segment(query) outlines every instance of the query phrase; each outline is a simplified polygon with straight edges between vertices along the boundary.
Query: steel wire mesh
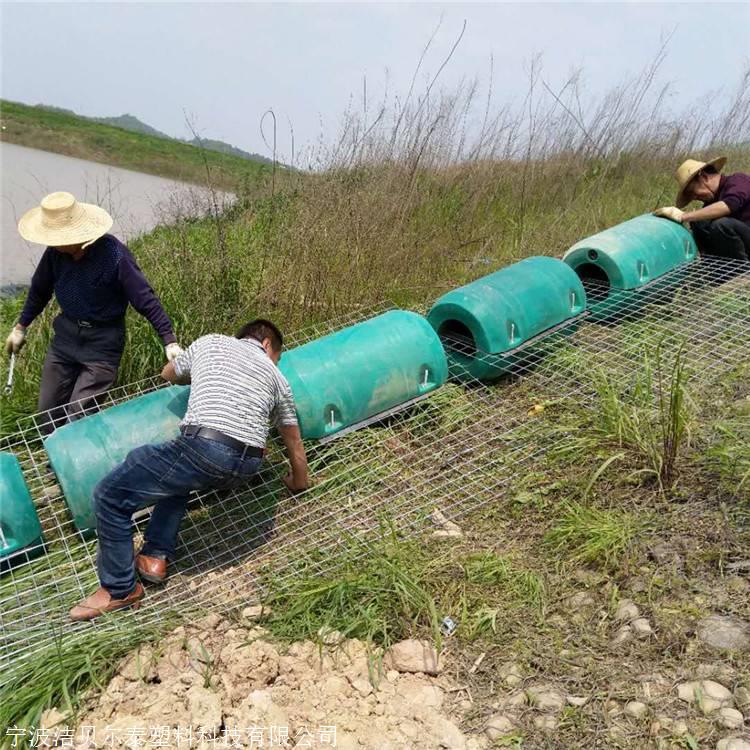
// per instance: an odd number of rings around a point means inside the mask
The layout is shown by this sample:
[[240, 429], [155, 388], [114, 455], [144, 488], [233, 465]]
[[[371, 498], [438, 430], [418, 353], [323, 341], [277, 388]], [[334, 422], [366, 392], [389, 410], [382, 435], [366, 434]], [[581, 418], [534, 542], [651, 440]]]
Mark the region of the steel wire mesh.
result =
[[[455, 520], [484, 506], [541, 456], [572, 437], [563, 433], [551, 443], [545, 439], [549, 427], [528, 414], [534, 403], [563, 400], [591, 407], [597, 398], [592, 372], [602, 373], [614, 383], [626, 384], [640, 364], [658, 352], [668, 364], [681, 352], [692, 383], [711, 383], [723, 369], [748, 362], [750, 311], [750, 263], [704, 258], [625, 298], [605, 324], [578, 319], [534, 342], [533, 351], [518, 351], [507, 375], [493, 385], [480, 384], [455, 361], [451, 365], [451, 383], [407, 410], [327, 444], [307, 446], [315, 486], [296, 499], [287, 498], [280, 479], [285, 467], [278, 447], [273, 447], [263, 470], [252, 485], [225, 493], [207, 492], [195, 497], [181, 529], [178, 555], [166, 587], [150, 590], [141, 609], [86, 623], [68, 623], [67, 609], [96, 588], [95, 540], [87, 540], [75, 529], [42, 447], [40, 430], [45, 414], [26, 418], [2, 447], [17, 455], [44, 528], [46, 548], [0, 577], [0, 682], [6, 680], [23, 660], [63, 636], [68, 641], [123, 622], [155, 623], [174, 610], [186, 615], [207, 607], [224, 607], [255, 602], [263, 595], [263, 572], [272, 569], [279, 582], [294, 574], [300, 557], [322, 574], [336, 566], [336, 549], [362, 549], [376, 536], [384, 517], [406, 535], [423, 532], [433, 506]], [[289, 338], [296, 346], [389, 309], [382, 305], [317, 325]], [[110, 391], [95, 408], [102, 409], [162, 386], [156, 377]], [[446, 348], [459, 350], [467, 344], [460, 338], [443, 337]], [[138, 514], [135, 521], [136, 538], [142, 533], [148, 513]], [[492, 353], [474, 352], [478, 359], [494, 360]]]

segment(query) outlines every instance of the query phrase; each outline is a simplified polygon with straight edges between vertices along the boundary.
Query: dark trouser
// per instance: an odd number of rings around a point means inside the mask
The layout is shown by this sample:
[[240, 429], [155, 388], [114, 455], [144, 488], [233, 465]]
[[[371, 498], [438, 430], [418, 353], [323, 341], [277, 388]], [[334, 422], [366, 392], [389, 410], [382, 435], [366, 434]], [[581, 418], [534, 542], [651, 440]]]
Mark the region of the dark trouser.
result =
[[96, 396], [110, 388], [116, 380], [118, 368], [124, 346], [125, 336], [124, 322], [107, 327], [85, 327], [61, 315], [55, 319], [53, 326], [55, 334], [43, 364], [38, 406], [38, 412], [50, 412], [41, 419], [40, 429], [46, 434], [68, 421], [80, 418], [93, 406]]
[[135, 589], [134, 553], [132, 539], [132, 514], [140, 508], [156, 504], [144, 534], [145, 541], [142, 551], [146, 555], [168, 559], [174, 555], [178, 532], [191, 492], [211, 489], [226, 488], [246, 482], [260, 469], [262, 458], [243, 456], [242, 450], [199, 436], [183, 436], [163, 444], [142, 446], [130, 452], [124, 461], [100, 482], [94, 490], [94, 508], [96, 513], [98, 541], [97, 566], [101, 585], [116, 599], [124, 598]]
[[750, 225], [740, 220], [728, 217], [723, 217], [716, 220], [691, 222], [692, 233], [700, 251], [704, 254], [738, 260], [750, 261]]

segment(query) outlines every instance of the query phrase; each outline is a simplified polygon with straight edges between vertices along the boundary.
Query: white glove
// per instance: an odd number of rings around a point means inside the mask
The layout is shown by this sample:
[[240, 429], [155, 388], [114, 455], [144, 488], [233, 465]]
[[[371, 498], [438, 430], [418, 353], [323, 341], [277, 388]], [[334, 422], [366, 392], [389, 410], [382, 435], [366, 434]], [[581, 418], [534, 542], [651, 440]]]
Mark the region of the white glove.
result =
[[165, 346], [165, 352], [168, 363], [174, 361], [179, 355], [183, 353], [183, 349], [175, 341]]
[[25, 329], [15, 327], [11, 330], [10, 334], [6, 340], [5, 349], [8, 354], [17, 354], [24, 345], [26, 337], [26, 333]]
[[658, 217], [666, 218], [678, 223], [682, 223], [684, 214], [684, 212], [678, 208], [673, 206], [659, 208], [652, 213]]

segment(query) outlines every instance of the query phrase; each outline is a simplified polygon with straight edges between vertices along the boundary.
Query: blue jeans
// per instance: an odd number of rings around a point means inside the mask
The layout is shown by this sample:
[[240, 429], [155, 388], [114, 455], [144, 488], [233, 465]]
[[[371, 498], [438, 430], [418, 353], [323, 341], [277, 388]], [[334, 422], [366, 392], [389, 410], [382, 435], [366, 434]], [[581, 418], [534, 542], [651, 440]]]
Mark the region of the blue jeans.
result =
[[94, 507], [97, 518], [98, 547], [97, 565], [100, 582], [113, 598], [123, 598], [133, 591], [136, 585], [132, 536], [132, 514], [144, 506], [155, 505], [145, 532], [145, 542], [141, 552], [146, 555], [170, 559], [174, 554], [179, 527], [185, 513], [190, 492], [223, 489], [247, 482], [259, 469], [263, 459], [249, 456], [243, 458], [240, 450], [200, 436], [180, 436], [164, 444], [142, 446], [131, 451], [123, 462], [98, 483], [94, 491]]

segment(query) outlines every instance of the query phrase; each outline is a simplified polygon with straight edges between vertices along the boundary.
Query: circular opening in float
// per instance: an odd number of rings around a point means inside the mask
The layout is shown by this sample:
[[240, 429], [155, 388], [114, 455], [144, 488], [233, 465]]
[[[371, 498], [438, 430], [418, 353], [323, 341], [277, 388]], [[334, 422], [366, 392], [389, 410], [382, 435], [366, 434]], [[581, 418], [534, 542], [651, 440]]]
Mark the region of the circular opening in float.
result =
[[446, 320], [439, 328], [438, 335], [441, 340], [446, 351], [463, 355], [467, 357], [473, 357], [477, 351], [476, 343], [473, 335], [471, 331], [466, 325], [459, 321], [455, 320]]
[[574, 269], [581, 280], [589, 302], [596, 303], [606, 300], [609, 295], [610, 289], [610, 283], [609, 278], [605, 271], [598, 265], [591, 263], [584, 263]]

